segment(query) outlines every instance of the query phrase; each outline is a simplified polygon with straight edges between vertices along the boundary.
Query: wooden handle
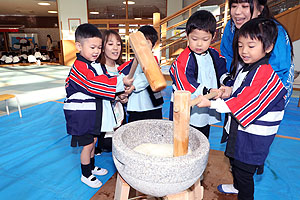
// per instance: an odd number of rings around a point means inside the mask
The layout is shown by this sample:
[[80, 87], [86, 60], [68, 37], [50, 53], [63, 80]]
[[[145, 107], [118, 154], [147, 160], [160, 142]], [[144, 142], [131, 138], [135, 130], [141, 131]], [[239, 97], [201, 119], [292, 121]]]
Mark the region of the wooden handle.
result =
[[[203, 96], [206, 97], [207, 99], [211, 99], [217, 96], [217, 92], [213, 92], [209, 93]], [[201, 101], [202, 100], [198, 97], [192, 100], [191, 101], [190, 105], [193, 106], [194, 106], [200, 103]]]
[[[173, 155], [174, 157], [178, 156], [182, 156], [188, 153], [189, 130], [190, 114], [190, 110], [191, 106], [193, 106], [201, 102], [201, 99], [198, 97], [190, 101], [191, 97], [191, 92], [182, 90], [178, 90], [174, 92], [173, 117], [173, 124], [174, 144]], [[213, 98], [218, 95], [217, 94], [216, 92], [212, 92], [203, 96], [209, 99]]]
[[128, 79], [132, 79], [136, 70], [138, 64], [137, 63], [136, 59], [134, 59], [132, 64], [128, 75]]
[[134, 52], [138, 62], [141, 66], [144, 73], [147, 79], [152, 90], [152, 91], [156, 92], [160, 91], [166, 87], [167, 85], [166, 81], [162, 73], [158, 64], [153, 55], [150, 47], [149, 46], [147, 41], [142, 32], [138, 31], [135, 33], [131, 33], [129, 36], [129, 41], [132, 48]]
[[174, 122], [173, 128], [174, 140], [174, 144], [173, 155], [174, 157], [178, 156], [182, 156], [186, 154], [187, 154], [188, 150], [189, 130], [190, 114], [190, 103], [191, 93], [188, 91], [182, 91], [179, 90], [174, 92], [173, 122]]

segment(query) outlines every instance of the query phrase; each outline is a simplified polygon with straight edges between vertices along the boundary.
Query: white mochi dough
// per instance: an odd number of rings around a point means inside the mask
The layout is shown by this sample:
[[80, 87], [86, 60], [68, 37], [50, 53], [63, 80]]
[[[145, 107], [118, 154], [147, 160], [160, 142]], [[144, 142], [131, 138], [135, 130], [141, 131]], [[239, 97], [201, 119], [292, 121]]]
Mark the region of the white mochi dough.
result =
[[[134, 148], [133, 150], [140, 153], [151, 156], [164, 157], [173, 157], [173, 144], [157, 144], [147, 143], [143, 143]], [[190, 151], [190, 149], [188, 152], [189, 155]]]

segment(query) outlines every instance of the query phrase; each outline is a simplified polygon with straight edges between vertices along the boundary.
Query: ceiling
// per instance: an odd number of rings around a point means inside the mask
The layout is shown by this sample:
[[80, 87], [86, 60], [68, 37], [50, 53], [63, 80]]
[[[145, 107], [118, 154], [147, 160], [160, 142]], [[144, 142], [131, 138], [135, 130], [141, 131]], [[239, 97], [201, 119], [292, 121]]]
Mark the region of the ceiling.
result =
[[[1, 9], [0, 10], [0, 16], [34, 16], [53, 17], [57, 17], [59, 14], [49, 14], [47, 10], [57, 10], [56, 0], [0, 0]], [[125, 0], [88, 0], [89, 11], [98, 11], [100, 15], [89, 15], [89, 18], [96, 18], [101, 19], [110, 18], [125, 18], [125, 6], [122, 2]], [[130, 18], [140, 17], [147, 18], [152, 17], [152, 12], [160, 12], [164, 15], [161, 17], [165, 17], [166, 11], [166, 0], [151, 0], [153, 1], [145, 0], [138, 0], [135, 5], [129, 5], [128, 14]], [[48, 6], [42, 6], [37, 4], [40, 2], [46, 2], [51, 4]]]
[[[49, 15], [48, 10], [57, 10], [56, 1], [57, 0], [0, 0], [1, 9], [0, 10], [0, 15], [19, 16], [46, 16], [50, 17], [57, 16], [57, 14], [50, 14]], [[40, 2], [45, 2], [50, 3], [50, 6], [43, 6], [36, 4]]]

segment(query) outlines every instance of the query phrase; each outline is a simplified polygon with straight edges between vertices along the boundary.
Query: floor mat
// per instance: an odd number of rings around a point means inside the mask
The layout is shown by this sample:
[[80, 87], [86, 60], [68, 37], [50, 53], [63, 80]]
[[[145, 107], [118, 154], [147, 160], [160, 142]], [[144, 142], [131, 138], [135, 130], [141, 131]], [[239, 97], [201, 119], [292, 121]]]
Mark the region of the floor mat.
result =
[[[300, 154], [300, 108], [297, 106], [299, 98], [291, 98], [289, 103], [285, 111], [284, 117], [279, 127], [278, 133], [270, 148], [270, 152], [265, 162], [264, 173], [261, 175], [255, 175], [254, 179], [255, 183], [255, 199], [272, 200], [292, 200], [299, 199], [300, 195]], [[222, 122], [215, 124], [211, 127], [209, 139], [210, 145], [210, 149], [221, 151], [225, 151], [226, 143], [220, 144], [222, 134], [223, 120]], [[164, 100], [169, 103], [170, 100], [171, 86], [168, 86], [164, 91]], [[164, 113], [164, 117], [168, 117], [168, 109], [169, 105], [164, 105], [163, 109]], [[222, 118], [224, 121], [224, 114], [222, 114]]]
[[[19, 118], [18, 113], [13, 113], [9, 116], [4, 116], [0, 117], [0, 149], [0, 193], [1, 199], [84, 199], [88, 199], [92, 197], [98, 189], [91, 188], [81, 183], [80, 178], [81, 174], [80, 163], [80, 157], [81, 147], [75, 148], [70, 147], [70, 136], [66, 134], [63, 110], [63, 104], [55, 102], [49, 102], [22, 110], [23, 118]], [[97, 176], [104, 184], [116, 171], [112, 158], [111, 153], [105, 153], [95, 157], [95, 165], [108, 169], [109, 173], [104, 176]]]
[[[59, 100], [45, 103], [31, 107], [22, 110], [23, 118], [19, 118], [18, 112], [16, 112], [0, 117], [0, 149], [0, 195], [1, 199], [82, 199], [89, 199], [95, 194], [98, 189], [89, 188], [80, 181], [81, 172], [80, 167], [80, 154], [81, 148], [70, 148], [70, 136], [66, 134], [64, 114], [63, 113], [63, 99]], [[278, 199], [291, 200], [298, 199], [300, 195], [300, 173], [299, 169], [300, 165], [300, 142], [299, 131], [300, 108], [297, 106], [298, 98], [292, 98], [287, 108], [277, 136], [271, 146], [269, 155], [265, 163], [265, 170], [263, 175], [255, 176], [255, 199], [260, 199], [269, 200]], [[108, 168], [109, 174], [105, 176], [97, 176], [104, 184], [116, 171], [112, 158], [111, 153], [105, 153], [96, 157], [95, 162], [99, 167]], [[210, 148], [215, 150], [224, 151], [226, 144], [220, 144], [223, 122], [221, 122], [211, 128], [210, 139]], [[164, 119], [168, 117], [171, 88], [169, 85], [163, 92], [165, 103], [163, 107], [163, 113]]]

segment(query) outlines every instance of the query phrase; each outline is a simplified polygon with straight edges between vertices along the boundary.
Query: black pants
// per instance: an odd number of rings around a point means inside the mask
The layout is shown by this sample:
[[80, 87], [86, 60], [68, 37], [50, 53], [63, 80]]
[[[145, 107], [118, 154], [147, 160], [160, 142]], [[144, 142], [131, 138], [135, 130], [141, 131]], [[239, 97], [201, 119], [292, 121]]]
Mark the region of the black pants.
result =
[[232, 160], [231, 158], [230, 162], [232, 166], [232, 171], [234, 182], [234, 187], [239, 191], [238, 194], [238, 200], [253, 200], [254, 198], [254, 182], [253, 177], [257, 169], [257, 166], [251, 165], [237, 161]]
[[54, 59], [55, 57], [55, 55], [53, 51], [48, 51], [50, 59]]
[[208, 140], [209, 136], [210, 130], [210, 125], [207, 125], [203, 127], [198, 127], [191, 125], [189, 126], [193, 126], [191, 127], [195, 128], [203, 133], [207, 138]]
[[162, 108], [160, 108], [158, 109], [152, 110], [140, 112], [132, 111], [127, 111], [129, 115], [128, 118], [128, 122], [131, 122], [139, 120], [152, 119], [162, 119]]

